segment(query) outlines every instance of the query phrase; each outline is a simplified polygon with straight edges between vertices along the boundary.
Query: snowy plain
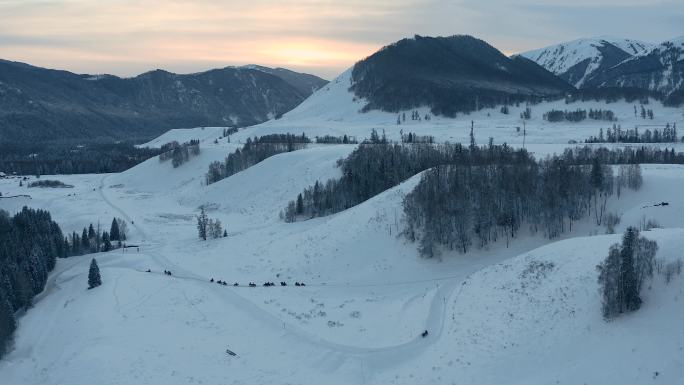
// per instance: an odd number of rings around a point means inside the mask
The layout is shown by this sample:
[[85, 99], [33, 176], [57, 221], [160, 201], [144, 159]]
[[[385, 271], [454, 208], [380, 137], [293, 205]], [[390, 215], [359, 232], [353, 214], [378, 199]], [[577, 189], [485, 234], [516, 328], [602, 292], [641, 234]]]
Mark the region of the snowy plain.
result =
[[[273, 133], [367, 137], [374, 128], [397, 140], [401, 132], [434, 135], [438, 141], [467, 142], [472, 119], [477, 140], [523, 146], [519, 107], [512, 107], [509, 116], [492, 109], [456, 117], [397, 123], [397, 114], [380, 112], [358, 113], [365, 103], [348, 93], [348, 71], [281, 118], [241, 130], [227, 142], [220, 127], [173, 130], [147, 145], [158, 146], [171, 140], [201, 139], [201, 154], [176, 169], [154, 158], [119, 174], [41, 176], [74, 185], [71, 189], [20, 188], [18, 179], [0, 180], [2, 196], [26, 194], [31, 197], [0, 199], [0, 208], [14, 213], [24, 205], [48, 209], [66, 232], [79, 231], [93, 221], [107, 227], [115, 215], [129, 222], [130, 242], [140, 245], [140, 252], [115, 251], [59, 260], [34, 308], [20, 318], [14, 348], [0, 363], [1, 384], [415, 384], [676, 384], [684, 382], [684, 276], [667, 285], [656, 274], [641, 311], [607, 323], [601, 319], [596, 267], [625, 228], [646, 218], [657, 220], [664, 228], [643, 233], [659, 243], [658, 259], [668, 261], [684, 257], [684, 167], [677, 165], [643, 165], [644, 187], [610, 203], [609, 210], [622, 216], [617, 235], [596, 235], [605, 232], [587, 219], [557, 241], [528, 236], [465, 255], [447, 252], [439, 259], [420, 259], [414, 245], [402, 237], [402, 198], [419, 182], [420, 174], [346, 211], [326, 217], [284, 224], [278, 213], [308, 185], [341, 175], [335, 163], [355, 149], [355, 145], [312, 145], [303, 150], [277, 155], [208, 187], [203, 181], [208, 165], [238, 148], [247, 138]], [[654, 121], [634, 117], [633, 103], [566, 103], [554, 100], [533, 106], [533, 118], [525, 124], [525, 144], [538, 158], [558, 151], [607, 127], [607, 122], [547, 123], [540, 114], [551, 109], [608, 108], [615, 111], [623, 128], [656, 127], [683, 122], [682, 109], [666, 108], [653, 101]], [[229, 237], [202, 242], [196, 237], [195, 218], [202, 205], [226, 227]], [[103, 286], [86, 291], [87, 266], [94, 255], [100, 264]], [[289, 282], [287, 287], [260, 287], [264, 281]], [[228, 281], [229, 287], [208, 282], [212, 278]], [[668, 207], [645, 207], [661, 201], [670, 202]], [[293, 287], [294, 281], [305, 282], [307, 287]], [[258, 288], [244, 287], [254, 281]]]

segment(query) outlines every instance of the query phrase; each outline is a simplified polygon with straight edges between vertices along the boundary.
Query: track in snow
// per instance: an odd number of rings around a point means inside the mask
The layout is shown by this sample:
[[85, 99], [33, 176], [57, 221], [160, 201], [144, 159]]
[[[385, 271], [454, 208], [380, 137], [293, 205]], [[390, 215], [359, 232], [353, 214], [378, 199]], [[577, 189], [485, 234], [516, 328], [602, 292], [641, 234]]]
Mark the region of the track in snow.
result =
[[[290, 337], [294, 337], [300, 342], [316, 347], [326, 349], [330, 353], [354, 356], [362, 356], [365, 364], [372, 363], [376, 366], [382, 363], [391, 362], [395, 365], [412, 356], [431, 345], [441, 338], [444, 329], [446, 316], [446, 304], [459, 295], [453, 292], [463, 284], [468, 277], [452, 276], [421, 280], [381, 283], [355, 284], [351, 285], [335, 283], [329, 284], [306, 284], [315, 287], [385, 287], [426, 282], [436, 282], [437, 289], [432, 299], [425, 323], [425, 329], [430, 331], [430, 335], [424, 338], [419, 335], [411, 340], [399, 344], [376, 348], [361, 347], [352, 345], [338, 344], [306, 331], [299, 326], [283, 320], [257, 305], [245, 295], [241, 295], [231, 286], [224, 286], [209, 282], [206, 277], [200, 276], [173, 263], [162, 254], [155, 250], [160, 248], [161, 242], [151, 239], [143, 228], [137, 223], [132, 223], [136, 231], [144, 238], [142, 243], [143, 249], [140, 254], [149, 256], [157, 264], [165, 267], [174, 274], [168, 278], [208, 285], [216, 293], [249, 314], [255, 319], [275, 329], [285, 329]], [[99, 194], [106, 203], [128, 221], [132, 222], [131, 217], [124, 209], [113, 202], [105, 193], [105, 183], [109, 175], [105, 175], [100, 181]], [[263, 288], [259, 286], [250, 290], [273, 290], [278, 288]]]

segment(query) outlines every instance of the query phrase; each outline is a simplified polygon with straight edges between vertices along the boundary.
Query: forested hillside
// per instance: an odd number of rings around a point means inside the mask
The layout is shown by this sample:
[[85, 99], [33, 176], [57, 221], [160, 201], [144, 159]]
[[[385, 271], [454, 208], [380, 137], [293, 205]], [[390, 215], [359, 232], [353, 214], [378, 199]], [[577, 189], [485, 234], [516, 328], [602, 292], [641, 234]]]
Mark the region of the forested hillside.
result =
[[412, 39], [404, 39], [385, 47], [369, 57], [355, 64], [353, 69], [351, 90], [358, 96], [367, 100], [366, 111], [376, 109], [393, 112], [424, 106], [429, 106], [434, 114], [452, 116], [458, 113], [474, 111], [501, 104], [538, 100], [545, 97], [562, 95], [575, 88], [530, 60], [520, 56], [509, 58], [482, 40], [463, 35], [448, 37], [428, 37], [416, 36]]
[[40, 141], [72, 139], [82, 140], [105, 139], [147, 140], [173, 128], [201, 126], [246, 126], [256, 124], [289, 111], [312, 93], [315, 87], [303, 87], [301, 82], [322, 86], [326, 81], [309, 75], [287, 72], [283, 78], [278, 72], [242, 67], [228, 67], [194, 74], [182, 75], [159, 70], [148, 72], [132, 78], [121, 78], [110, 75], [83, 75], [31, 66], [27, 64], [0, 60], [0, 142]]
[[65, 239], [59, 226], [52, 219], [48, 211], [25, 208], [20, 212], [11, 217], [6, 211], [0, 210], [0, 356], [4, 352], [16, 326], [14, 312], [22, 309], [26, 310], [30, 307], [34, 296], [42, 291], [45, 286], [48, 274], [55, 266], [56, 258], [66, 256], [68, 251], [65, 245]]

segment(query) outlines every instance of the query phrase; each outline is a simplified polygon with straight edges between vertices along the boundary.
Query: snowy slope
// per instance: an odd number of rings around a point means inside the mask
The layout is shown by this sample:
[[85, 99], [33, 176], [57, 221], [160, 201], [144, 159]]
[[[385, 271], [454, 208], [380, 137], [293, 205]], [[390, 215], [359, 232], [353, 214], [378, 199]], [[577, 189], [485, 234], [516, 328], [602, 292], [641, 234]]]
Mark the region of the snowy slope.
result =
[[[678, 384], [684, 376], [683, 296], [684, 275], [666, 286], [658, 274], [644, 297], [644, 309], [607, 324], [601, 318], [596, 267], [620, 235], [606, 235], [589, 219], [578, 221], [570, 232], [553, 241], [522, 231], [509, 247], [501, 242], [465, 255], [446, 251], [440, 259], [420, 259], [415, 245], [404, 238], [403, 198], [421, 180], [418, 174], [367, 201], [335, 215], [287, 224], [279, 218], [280, 211], [308, 185], [341, 176], [336, 164], [357, 146], [310, 144], [306, 149], [280, 154], [209, 186], [202, 183], [209, 164], [240, 148], [247, 138], [274, 133], [351, 136], [363, 141], [374, 128], [394, 141], [409, 132], [434, 136], [437, 142], [467, 142], [472, 123], [477, 143], [503, 143], [526, 148], [539, 158], [562, 151], [573, 141], [580, 142], [614, 123], [598, 121], [548, 123], [542, 117], [548, 110], [611, 109], [623, 129], [651, 129], [684, 122], [681, 110], [650, 100], [655, 117], [646, 121], [634, 115], [635, 103], [549, 100], [531, 106], [531, 120], [519, 119], [526, 105], [511, 106], [507, 115], [497, 107], [449, 118], [402, 120], [412, 113], [360, 112], [366, 103], [349, 91], [351, 70], [347, 70], [281, 118], [243, 129], [226, 139], [220, 126], [172, 130], [142, 146], [157, 147], [171, 141], [201, 140], [201, 153], [177, 168], [153, 158], [119, 174], [42, 176], [74, 185], [73, 189], [29, 189], [14, 179], [0, 180], [2, 196], [30, 195], [0, 200], [0, 208], [13, 212], [25, 205], [48, 209], [66, 232], [79, 231], [89, 223], [109, 224], [115, 215], [129, 222], [129, 242], [139, 245], [139, 251], [98, 253], [104, 285], [94, 290], [85, 290], [90, 255], [60, 260], [32, 310], [21, 316], [13, 350], [0, 362], [1, 385], [102, 384], [496, 384]], [[644, 233], [659, 243], [658, 259], [665, 262], [680, 258], [684, 240], [684, 167], [676, 165], [644, 165], [644, 187], [638, 192], [626, 191], [607, 208], [621, 217], [618, 232], [645, 219], [657, 220], [664, 228]], [[651, 46], [628, 39], [584, 39], [537, 51], [533, 57], [564, 73], [574, 68], [582, 80], [606, 64], [645, 54]], [[206, 241], [196, 239], [196, 217], [201, 207], [222, 222], [228, 237]], [[209, 282], [211, 278], [240, 283], [237, 287]], [[288, 286], [262, 287], [264, 281], [287, 282]], [[678, 150], [684, 152], [683, 144], [661, 144]], [[422, 118], [431, 111], [424, 107], [417, 109]], [[670, 205], [654, 207], [653, 203], [666, 201]]]
[[[20, 318], [14, 349], [0, 364], [1, 385], [66, 384], [412, 384], [421, 383], [510, 384], [644, 384], [656, 376], [661, 383], [676, 384], [684, 375], [681, 297], [684, 292], [684, 275], [666, 287], [657, 275], [642, 310], [611, 323], [601, 320], [595, 267], [619, 235], [588, 236], [602, 231], [587, 220], [577, 223], [573, 231], [554, 243], [539, 236], [527, 236], [466, 255], [446, 252], [441, 260], [419, 259], [416, 246], [399, 235], [403, 227], [402, 200], [419, 182], [420, 174], [348, 210], [326, 217], [289, 224], [279, 220], [279, 213], [305, 186], [340, 175], [335, 161], [351, 153], [355, 145], [317, 145], [273, 157], [210, 186], [202, 184], [209, 163], [221, 160], [249, 137], [272, 133], [345, 134], [364, 139], [374, 127], [397, 140], [401, 131], [433, 135], [440, 141], [466, 141], [472, 120], [479, 144], [491, 137], [498, 143], [523, 144], [519, 114], [525, 106], [512, 106], [508, 116], [492, 108], [452, 119], [440, 118], [396, 124], [397, 114], [358, 111], [365, 104], [348, 91], [350, 72], [346, 72], [282, 118], [249, 128], [213, 143], [223, 133], [220, 128], [172, 130], [147, 145], [200, 138], [202, 152], [178, 168], [154, 158], [120, 174], [42, 176], [75, 185], [73, 189], [26, 189], [16, 179], [0, 180], [2, 195], [30, 194], [31, 198], [0, 199], [0, 208], [15, 212], [24, 204], [48, 209], [66, 231], [79, 230], [90, 222], [108, 224], [114, 215], [129, 221], [130, 241], [140, 245], [140, 252], [111, 252], [98, 254], [104, 285], [94, 290], [84, 290], [90, 256], [61, 259], [33, 309]], [[657, 220], [666, 228], [645, 233], [660, 244], [659, 258], [666, 261], [679, 257], [684, 243], [684, 167], [672, 165], [644, 165], [644, 187], [639, 192], [626, 192], [607, 209], [621, 216], [619, 231], [646, 218]], [[608, 122], [547, 123], [540, 116], [549, 109], [610, 108], [624, 128], [683, 124], [681, 110], [651, 102], [655, 120], [634, 118], [632, 103], [614, 103], [549, 101], [532, 106], [532, 119], [526, 122], [525, 146], [539, 157], [565, 149], [569, 140], [580, 141], [608, 126]], [[195, 219], [201, 205], [211, 218], [221, 219], [229, 237], [203, 242], [196, 238]], [[288, 281], [288, 287], [243, 287], [247, 282]], [[210, 278], [241, 283], [237, 288], [209, 283]], [[663, 200], [671, 203], [666, 207], [644, 207]], [[307, 287], [293, 287], [293, 281], [306, 282]], [[159, 273], [171, 269], [173, 278]], [[428, 338], [419, 337], [427, 328]]]
[[[529, 238], [467, 255], [446, 255], [442, 261], [419, 259], [414, 246], [400, 237], [402, 197], [419, 181], [419, 175], [343, 213], [289, 225], [276, 219], [279, 210], [305, 185], [340, 174], [333, 164], [355, 146], [318, 146], [277, 156], [210, 186], [202, 186], [200, 172], [238, 144], [218, 143], [177, 169], [154, 158], [119, 175], [58, 177], [77, 186], [73, 191], [45, 189], [32, 191], [31, 205], [47, 208], [78, 230], [70, 214], [78, 211], [80, 220], [102, 218], [104, 223], [115, 214], [134, 220], [132, 241], [142, 244], [139, 254], [114, 252], [97, 255], [105, 285], [95, 291], [84, 290], [89, 256], [60, 260], [44, 295], [27, 315], [21, 318], [14, 351], [0, 363], [0, 374], [7, 384], [76, 384], [95, 383], [184, 384], [189, 383], [330, 384], [442, 383], [455, 377], [471, 384], [512, 383], [641, 383], [656, 371], [666, 384], [681, 377], [681, 355], [676, 354], [684, 343], [677, 328], [684, 320], [678, 301], [684, 289], [681, 279], [665, 288], [658, 276], [641, 312], [609, 325], [601, 320], [594, 267], [619, 236], [585, 237], [595, 227], [583, 222], [563, 241], [550, 244], [542, 238]], [[644, 167], [645, 189], [625, 195], [609, 209], [623, 215], [619, 231], [646, 215], [671, 229], [651, 232], [660, 245], [659, 258], [673, 259], [682, 245], [684, 209], [679, 192], [684, 186], [684, 167], [660, 165]], [[201, 204], [210, 206], [209, 216], [221, 219], [231, 236], [206, 243], [195, 240], [194, 215]], [[208, 282], [211, 277], [231, 282], [306, 281], [307, 288], [225, 288]], [[621, 354], [628, 369], [611, 379], [595, 365], [604, 354]], [[555, 263], [545, 275], [523, 273], [535, 261]], [[0, 181], [2, 194], [22, 191], [13, 179]], [[670, 201], [669, 208], [643, 208], [648, 202]], [[165, 268], [174, 272], [174, 278], [158, 273]], [[428, 339], [418, 336], [423, 329], [431, 330]], [[225, 355], [226, 348], [238, 353], [238, 357]]]
[[655, 44], [645, 42], [636, 40], [605, 37], [596, 37], [594, 38], [582, 38], [533, 50], [527, 51], [519, 54], [536, 62], [555, 74], [560, 75], [575, 65], [587, 59], [592, 59], [597, 58], [600, 62], [601, 52], [599, 48], [607, 43], [615, 46], [631, 56], [639, 56], [647, 53], [655, 47]]
[[673, 105], [681, 105], [681, 95], [684, 91], [684, 41], [681, 37], [670, 41], [666, 41], [656, 46], [646, 54], [632, 57], [602, 71], [586, 81], [587, 87], [627, 87], [636, 88], [658, 92], [666, 97], [666, 101]]
[[[646, 120], [634, 116], [634, 104], [623, 101], [611, 103], [589, 101], [566, 104], [564, 100], [549, 101], [529, 106], [532, 111], [532, 118], [524, 122], [519, 116], [527, 106], [523, 104], [510, 106], [508, 115], [502, 114], [499, 107], [485, 109], [468, 114], [461, 114], [454, 118], [432, 116], [431, 120], [410, 121], [411, 110], [405, 112], [407, 119], [397, 126], [397, 114], [375, 111], [366, 113], [358, 112], [364, 103], [355, 99], [344, 82], [332, 83], [318, 91], [298, 107], [278, 120], [272, 120], [259, 125], [246, 128], [231, 136], [232, 142], [243, 142], [246, 138], [275, 133], [305, 133], [311, 137], [327, 135], [341, 136], [345, 134], [356, 137], [360, 141], [369, 137], [372, 129], [384, 132], [391, 140], [400, 140], [401, 131], [405, 134], [411, 132], [421, 135], [433, 135], [438, 142], [468, 142], [471, 122], [474, 122], [476, 140], [480, 143], [486, 143], [489, 137], [493, 137], [495, 142], [522, 146], [524, 140], [526, 144], [552, 144], [567, 145], [569, 141], [582, 142], [591, 136], [597, 136], [601, 127], [604, 131], [614, 123], [589, 119], [575, 123], [566, 122], [552, 123], [543, 120], [543, 114], [551, 110], [608, 109], [616, 114], [618, 121], [614, 122], [625, 128], [662, 128], [668, 123], [676, 123], [679, 128], [684, 124], [684, 117], [679, 108], [665, 107], [658, 101], [651, 100], [648, 108], [654, 110], [654, 120]], [[420, 116], [431, 113], [428, 108], [419, 108]], [[525, 125], [526, 137], [522, 136]]]
[[[591, 77], [595, 71], [599, 70], [603, 66], [610, 66], [632, 57], [646, 54], [654, 48], [653, 44], [635, 40], [601, 37], [597, 38], [583, 38], [521, 53], [521, 55], [536, 62], [548, 70], [568, 80], [577, 87], [581, 87], [587, 78]], [[570, 74], [573, 70], [580, 73]]]
[[[684, 376], [684, 337], [681, 333], [681, 322], [684, 317], [681, 300], [684, 290], [684, 281], [681, 276], [674, 282], [666, 286], [663, 276], [656, 274], [651, 287], [644, 296], [645, 304], [641, 310], [608, 323], [601, 319], [600, 303], [595, 266], [605, 258], [609, 245], [620, 241], [618, 234], [571, 239], [539, 248], [471, 275], [449, 302], [448, 313], [451, 319], [440, 339], [432, 348], [435, 354], [425, 354], [404, 367], [380, 377], [376, 383], [444, 383], [454, 378], [466, 384], [642, 384], [654, 382], [678, 384]], [[682, 228], [644, 232], [644, 236], [659, 242], [658, 258], [666, 262], [681, 258]]]
[[[509, 115], [502, 114], [499, 107], [482, 109], [468, 114], [459, 114], [454, 118], [433, 116], [427, 107], [416, 108], [420, 116], [431, 115], [431, 120], [410, 120], [412, 109], [398, 114], [374, 110], [365, 113], [360, 110], [367, 104], [366, 100], [358, 98], [349, 89], [351, 82], [351, 68], [318, 90], [298, 106], [278, 119], [274, 119], [255, 126], [248, 127], [231, 136], [231, 141], [235, 143], [243, 142], [249, 137], [278, 133], [305, 133], [311, 137], [329, 135], [338, 136], [347, 135], [355, 137], [360, 141], [369, 137], [372, 129], [384, 132], [391, 140], [400, 140], [401, 131], [405, 134], [412, 132], [421, 135], [433, 135], [436, 141], [467, 142], [471, 121], [475, 122], [475, 137], [479, 143], [486, 143], [489, 137], [493, 137], [496, 143], [505, 143], [521, 146], [523, 141], [527, 144], [554, 144], [567, 145], [569, 141], [582, 142], [590, 136], [596, 136], [601, 128], [611, 127], [613, 123], [588, 119], [577, 123], [549, 123], [543, 119], [543, 114], [553, 109], [567, 110], [586, 109], [608, 109], [613, 111], [618, 119], [616, 123], [625, 128], [639, 127], [644, 128], [663, 127], [668, 123], [676, 123], [680, 128], [684, 122], [684, 117], [679, 108], [666, 107], [652, 99], [647, 107], [654, 110], [654, 120], [644, 120], [634, 115], [635, 102], [618, 101], [611, 103], [589, 101], [566, 104], [564, 100], [552, 100], [529, 106], [532, 110], [532, 118], [524, 122], [519, 116], [527, 106], [523, 104], [509, 106]], [[398, 125], [396, 120], [406, 114], [406, 119]], [[526, 137], [522, 135], [523, 124], [526, 128]]]
[[212, 142], [216, 139], [222, 136], [224, 128], [222, 127], [198, 127], [194, 128], [173, 129], [168, 131], [160, 136], [146, 143], [139, 145], [139, 147], [143, 147], [158, 148], [167, 143], [174, 141], [181, 143], [184, 143], [195, 139], [199, 139], [201, 144], [203, 143]]

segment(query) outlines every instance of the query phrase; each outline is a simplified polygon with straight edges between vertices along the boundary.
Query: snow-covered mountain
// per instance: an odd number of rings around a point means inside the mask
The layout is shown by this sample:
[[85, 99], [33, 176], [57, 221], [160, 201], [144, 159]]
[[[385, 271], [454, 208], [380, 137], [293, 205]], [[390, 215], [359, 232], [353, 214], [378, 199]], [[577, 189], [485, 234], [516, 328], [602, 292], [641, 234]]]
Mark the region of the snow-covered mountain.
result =
[[602, 37], [597, 38], [583, 38], [521, 53], [525, 57], [530, 59], [579, 88], [585, 85], [586, 81], [596, 73], [616, 65], [628, 59], [646, 54], [654, 48], [653, 44], [637, 40]]
[[467, 35], [459, 35], [447, 37], [425, 37], [417, 35], [413, 38], [403, 39], [385, 47], [354, 65], [351, 75], [351, 88], [357, 97], [367, 100], [364, 110], [378, 110], [396, 112], [405, 109], [428, 106], [434, 114], [450, 116], [508, 102], [524, 101], [551, 96], [558, 96], [574, 88], [528, 59], [518, 56], [509, 58], [484, 41]]
[[626, 87], [643, 89], [659, 93], [665, 97], [667, 102], [677, 105], [684, 101], [684, 36], [666, 41], [656, 46], [646, 54], [635, 56], [616, 65], [599, 72], [586, 82], [586, 86], [595, 87], [615, 87], [626, 88]]

